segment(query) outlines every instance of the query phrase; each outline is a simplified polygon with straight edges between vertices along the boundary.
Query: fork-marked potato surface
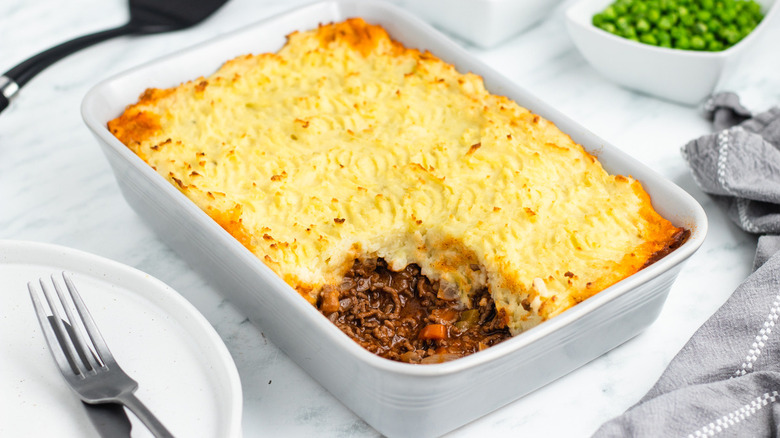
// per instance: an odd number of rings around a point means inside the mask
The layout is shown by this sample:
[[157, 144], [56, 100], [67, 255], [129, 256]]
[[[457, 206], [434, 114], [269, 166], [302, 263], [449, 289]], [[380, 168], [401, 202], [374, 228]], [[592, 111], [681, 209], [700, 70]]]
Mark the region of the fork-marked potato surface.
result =
[[609, 175], [595, 158], [548, 121], [504, 97], [487, 92], [479, 75], [459, 72], [430, 53], [404, 47], [380, 28], [356, 18], [289, 35], [287, 44], [278, 52], [243, 56], [226, 62], [215, 74], [168, 89], [149, 89], [108, 127], [125, 144], [184, 193], [310, 302], [315, 303], [325, 285], [338, 285], [357, 259], [382, 259], [397, 271], [416, 263], [426, 277], [439, 284], [441, 297], [458, 299], [467, 307], [474, 292], [487, 288], [514, 335], [553, 316], [634, 273], [681, 242], [687, 234], [656, 213], [640, 183], [628, 176]]

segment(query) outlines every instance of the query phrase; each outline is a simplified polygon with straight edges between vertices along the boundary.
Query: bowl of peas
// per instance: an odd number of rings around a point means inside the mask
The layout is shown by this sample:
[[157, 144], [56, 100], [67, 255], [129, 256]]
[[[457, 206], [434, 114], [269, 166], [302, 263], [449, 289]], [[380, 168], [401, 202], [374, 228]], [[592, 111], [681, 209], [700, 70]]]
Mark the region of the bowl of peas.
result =
[[713, 92], [722, 79], [735, 71], [740, 57], [775, 19], [778, 14], [780, 0], [579, 0], [566, 9], [566, 25], [575, 45], [590, 64], [604, 76], [628, 88], [676, 102], [691, 105], [698, 104]]

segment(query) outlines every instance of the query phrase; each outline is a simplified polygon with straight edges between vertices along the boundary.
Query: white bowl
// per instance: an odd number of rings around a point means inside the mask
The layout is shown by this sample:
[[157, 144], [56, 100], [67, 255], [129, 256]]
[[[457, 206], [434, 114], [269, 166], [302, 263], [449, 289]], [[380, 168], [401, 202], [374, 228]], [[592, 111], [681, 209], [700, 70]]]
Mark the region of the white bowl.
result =
[[628, 88], [680, 103], [691, 105], [699, 104], [715, 89], [719, 82], [732, 73], [742, 55], [778, 16], [777, 0], [757, 0], [765, 14], [765, 18], [749, 35], [732, 47], [718, 52], [705, 52], [664, 48], [644, 44], [611, 34], [594, 26], [590, 20], [615, 0], [580, 0], [566, 10], [567, 27], [574, 43], [589, 63], [604, 76]]
[[[106, 154], [126, 200], [172, 248], [223, 291], [272, 341], [336, 397], [377, 430], [388, 437], [437, 437], [504, 405], [560, 377], [635, 336], [655, 320], [684, 261], [701, 246], [708, 226], [704, 210], [690, 195], [482, 63], [426, 23], [389, 3], [361, 0], [320, 2], [292, 11], [118, 75], [95, 86], [84, 99], [81, 113]], [[414, 365], [391, 361], [372, 354], [353, 341], [206, 214], [112, 135], [105, 123], [119, 115], [147, 87], [169, 87], [216, 70], [226, 59], [248, 53], [278, 51], [291, 31], [315, 28], [319, 24], [357, 16], [386, 28], [390, 35], [409, 47], [428, 50], [461, 70], [481, 75], [491, 93], [504, 95], [552, 122], [597, 157], [608, 172], [634, 176], [650, 194], [656, 210], [675, 224], [692, 230], [688, 241], [664, 258], [538, 326], [500, 344], [458, 360], [436, 365]]]
[[535, 24], [545, 17], [559, 4], [562, 0], [399, 0], [400, 4], [437, 26], [474, 44], [483, 48], [489, 48], [502, 42]]

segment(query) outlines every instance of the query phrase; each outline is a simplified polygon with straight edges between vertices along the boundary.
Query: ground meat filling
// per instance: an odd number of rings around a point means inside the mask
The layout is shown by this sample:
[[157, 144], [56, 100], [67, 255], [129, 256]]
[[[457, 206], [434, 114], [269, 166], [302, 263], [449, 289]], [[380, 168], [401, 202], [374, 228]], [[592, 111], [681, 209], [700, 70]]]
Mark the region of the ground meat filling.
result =
[[670, 243], [660, 250], [654, 253], [645, 263], [642, 268], [644, 268], [656, 262], [684, 244], [690, 236], [690, 230], [686, 229], [681, 229], [673, 235]]
[[317, 305], [320, 311], [337, 326], [360, 345], [379, 356], [398, 361], [413, 363], [437, 363], [455, 359], [484, 349], [511, 337], [504, 312], [497, 312], [493, 301], [486, 289], [473, 294], [471, 309], [464, 308], [458, 300], [448, 300], [439, 293], [439, 282], [432, 282], [421, 274], [419, 266], [413, 264], [398, 272], [390, 270], [382, 259], [356, 261], [339, 286], [326, 286], [321, 293]]

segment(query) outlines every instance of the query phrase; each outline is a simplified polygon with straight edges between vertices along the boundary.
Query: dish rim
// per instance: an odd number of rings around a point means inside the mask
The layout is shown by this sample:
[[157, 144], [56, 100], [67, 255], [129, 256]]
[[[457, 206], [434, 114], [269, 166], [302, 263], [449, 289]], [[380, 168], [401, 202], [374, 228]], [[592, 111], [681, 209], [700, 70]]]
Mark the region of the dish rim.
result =
[[[289, 305], [312, 318], [315, 325], [321, 329], [319, 336], [325, 336], [340, 344], [365, 365], [386, 373], [411, 377], [440, 377], [488, 365], [503, 356], [537, 342], [566, 326], [574, 323], [596, 309], [658, 276], [690, 257], [702, 244], [708, 228], [705, 212], [692, 196], [670, 181], [611, 144], [594, 135], [586, 128], [533, 96], [529, 92], [500, 74], [425, 22], [394, 5], [379, 1], [339, 0], [326, 0], [312, 3], [273, 15], [201, 43], [138, 65], [105, 79], [91, 88], [82, 102], [82, 115], [87, 125], [107, 146], [119, 153], [135, 167], [151, 179], [156, 186], [186, 205], [199, 221], [216, 232], [224, 243], [234, 248], [242, 258], [251, 258], [250, 264], [255, 273], [289, 292], [280, 297]], [[639, 169], [653, 179], [653, 183], [675, 192], [690, 208], [689, 216], [694, 222], [685, 225], [691, 232], [690, 238], [680, 247], [648, 267], [622, 280], [545, 322], [497, 345], [450, 362], [424, 365], [410, 364], [385, 359], [366, 350], [351, 339], [226, 231], [110, 133], [101, 118], [93, 113], [94, 106], [102, 91], [140, 72], [147, 71], [181, 57], [192, 56], [200, 51], [219, 46], [243, 34], [296, 14], [308, 8], [335, 6], [357, 9], [367, 4], [374, 8], [390, 10], [395, 14], [401, 14], [410, 24], [438, 37], [436, 44], [443, 45], [457, 58], [466, 60], [480, 69], [476, 73], [483, 77], [487, 89], [502, 88], [502, 92], [522, 92], [544, 112], [551, 113], [582, 129], [584, 135], [591, 135], [600, 145], [591, 147], [583, 146], [591, 153], [597, 155], [606, 150], [616, 154], [623, 160], [630, 162], [634, 170]], [[194, 79], [195, 75], [187, 73], [176, 73], [185, 81]], [[506, 83], [488, 85], [486, 75], [491, 76], [494, 82], [500, 78]], [[449, 60], [434, 52], [436, 56], [453, 65], [458, 61]], [[206, 71], [199, 74], [206, 75], [214, 71]], [[559, 120], [551, 120], [559, 127]]]

